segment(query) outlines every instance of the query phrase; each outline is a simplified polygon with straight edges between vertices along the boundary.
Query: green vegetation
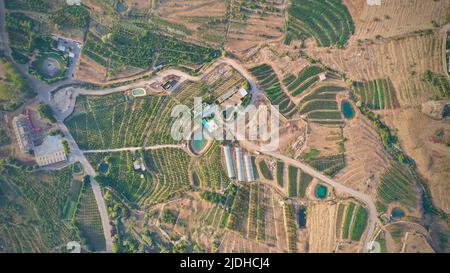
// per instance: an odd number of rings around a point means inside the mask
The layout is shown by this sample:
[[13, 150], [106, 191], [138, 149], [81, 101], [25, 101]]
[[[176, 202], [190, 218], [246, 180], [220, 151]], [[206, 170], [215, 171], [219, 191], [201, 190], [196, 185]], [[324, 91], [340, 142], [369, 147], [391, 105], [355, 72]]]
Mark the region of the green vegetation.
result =
[[[120, 201], [132, 207], [144, 209], [154, 204], [169, 200], [190, 189], [189, 174], [188, 172], [189, 158], [188, 154], [182, 150], [173, 148], [165, 148], [163, 149], [148, 151], [144, 153], [140, 152], [139, 157], [144, 158], [146, 171], [138, 171], [134, 170], [133, 165], [134, 160], [131, 154], [127, 152], [111, 153], [106, 157], [109, 168], [107, 173], [98, 175], [95, 179], [103, 186], [122, 197]], [[88, 159], [95, 166], [104, 161], [103, 154], [89, 155]]]
[[347, 207], [345, 215], [344, 223], [343, 227], [342, 236], [343, 239], [347, 239], [349, 236], [350, 227], [353, 214], [355, 208], [355, 204], [352, 202], [350, 202]]
[[160, 218], [161, 222], [173, 225], [175, 225], [176, 221], [177, 221], [178, 215], [175, 211], [168, 209], [164, 209]]
[[293, 205], [291, 204], [284, 204], [285, 222], [287, 233], [288, 249], [290, 253], [295, 253], [297, 250], [297, 225], [295, 209]]
[[53, 13], [50, 18], [57, 28], [61, 29], [68, 28], [85, 28], [89, 24], [90, 16], [89, 11], [85, 7], [76, 5], [67, 6]]
[[301, 198], [305, 198], [306, 194], [306, 191], [313, 178], [312, 176], [302, 171], [301, 172], [300, 176], [299, 191], [299, 195]]
[[223, 194], [215, 192], [211, 194], [201, 194], [201, 197], [215, 204], [216, 204], [207, 214], [203, 222], [206, 225], [215, 227], [224, 228], [227, 226], [230, 215], [233, 208], [235, 199], [237, 194], [240, 189], [234, 184], [230, 183], [226, 188]]
[[262, 159], [259, 163], [259, 170], [263, 177], [268, 180], [273, 180], [273, 176], [271, 171], [267, 165], [267, 163], [263, 160]]
[[7, 9], [14, 10], [27, 10], [41, 12], [48, 12], [49, 8], [49, 4], [44, 0], [7, 0], [9, 1], [5, 1], [5, 6]]
[[292, 75], [284, 79], [283, 82], [286, 85], [287, 89], [291, 92], [293, 96], [297, 96], [307, 89], [312, 86], [319, 81], [319, 79], [318, 74], [324, 71], [321, 67], [317, 66], [309, 66], [300, 72], [298, 76], [295, 80], [292, 80]]
[[346, 163], [344, 154], [339, 154], [335, 155], [321, 157], [317, 157], [311, 158], [308, 160], [304, 160], [316, 169], [323, 172], [327, 175], [332, 177], [337, 174], [340, 170], [344, 168]]
[[341, 238], [341, 232], [342, 222], [344, 211], [345, 205], [339, 202], [338, 209], [336, 220], [336, 238]]
[[298, 168], [294, 167], [289, 165], [288, 170], [289, 182], [289, 186], [288, 191], [289, 197], [296, 197], [298, 192], [297, 186], [298, 184]]
[[52, 109], [49, 105], [42, 103], [38, 106], [38, 111], [41, 117], [41, 118], [46, 119], [50, 122], [55, 124], [56, 120]]
[[283, 91], [277, 75], [276, 75], [271, 66], [266, 64], [261, 65], [250, 69], [251, 73], [256, 77], [259, 83], [265, 92], [272, 105], [278, 106], [280, 113], [287, 117], [287, 118], [291, 118], [297, 113], [297, 109], [294, 103], [290, 99]]
[[366, 227], [368, 220], [368, 216], [366, 211], [363, 207], [359, 206], [358, 207], [357, 209], [356, 209], [351, 232], [351, 240], [355, 241], [359, 241]]
[[276, 172], [276, 176], [277, 182], [280, 187], [283, 187], [284, 185], [284, 162], [280, 161], [277, 161]]
[[[51, 52], [40, 53], [36, 60], [32, 62], [29, 68], [29, 73], [35, 76], [36, 78], [49, 84], [62, 80], [66, 79], [66, 73], [69, 63], [69, 58], [66, 57], [59, 52], [53, 51], [49, 51]], [[55, 71], [49, 71], [47, 65], [48, 67], [48, 62], [52, 62], [55, 66]]]
[[89, 31], [83, 50], [83, 54], [98, 63], [110, 69], [110, 74], [114, 75], [128, 66], [145, 69], [158, 66], [183, 65], [197, 66], [209, 61], [219, 56], [219, 52], [213, 49], [193, 44], [154, 32], [149, 31], [149, 28], [142, 28], [129, 25], [125, 23], [116, 23], [109, 33], [99, 37]]
[[65, 122], [71, 133], [81, 149], [91, 149], [150, 146], [154, 144], [172, 144], [174, 141], [170, 133], [172, 121], [171, 110], [177, 103], [168, 97], [147, 97], [130, 101], [121, 93], [102, 96], [78, 96], [76, 106], [81, 110], [69, 117]]
[[424, 80], [438, 89], [442, 97], [450, 97], [450, 84], [446, 76], [435, 73], [429, 70], [427, 70], [424, 76]]
[[206, 154], [192, 162], [193, 168], [198, 175], [200, 182], [201, 187], [219, 190], [227, 187], [230, 181], [222, 164], [221, 149], [217, 142], [214, 142], [211, 147]]
[[392, 202], [396, 201], [407, 207], [415, 208], [417, 207], [418, 197], [416, 186], [416, 180], [413, 176], [408, 169], [398, 164], [395, 164], [390, 167], [382, 177], [379, 185], [377, 189], [379, 200], [381, 202], [386, 206]]
[[29, 173], [24, 166], [17, 165], [13, 162], [4, 162], [0, 162], [0, 243], [3, 252], [60, 252], [65, 251], [66, 244], [70, 241], [78, 241], [84, 243], [75, 226], [70, 223], [66, 222], [61, 218], [65, 201], [70, 191], [70, 187], [72, 179], [71, 166], [59, 171], [44, 173]]
[[313, 37], [317, 42], [319, 46], [326, 47], [335, 45], [340, 48], [345, 46], [349, 38], [354, 32], [354, 25], [351, 16], [346, 7], [341, 0], [293, 0], [288, 11], [289, 14], [287, 26], [287, 33], [286, 42], [288, 43], [293, 39], [297, 39], [304, 40], [309, 37]]
[[380, 79], [371, 81], [363, 82], [353, 82], [353, 92], [361, 103], [361, 105], [366, 106], [371, 109], [379, 110], [382, 109], [390, 109], [397, 108], [400, 106], [396, 96], [395, 90], [390, 79]]
[[28, 85], [24, 77], [14, 68], [12, 64], [6, 61], [0, 60], [0, 64], [3, 75], [0, 74], [0, 105], [6, 110], [13, 110], [20, 106], [25, 100], [31, 98], [34, 94]]
[[11, 142], [11, 140], [6, 130], [5, 129], [0, 127], [0, 147], [2, 147], [10, 144]]
[[308, 114], [308, 118], [318, 120], [324, 120], [322, 119], [329, 120], [327, 119], [334, 120], [340, 120], [342, 119], [341, 112], [339, 111], [316, 111]]
[[249, 198], [250, 190], [247, 186], [243, 186], [238, 189], [235, 197], [230, 214], [229, 220], [227, 226], [228, 228], [244, 233], [246, 232], [247, 222], [248, 218], [249, 204]]
[[90, 251], [95, 252], [105, 250], [105, 241], [102, 224], [100, 216], [94, 194], [93, 190], [88, 179], [84, 179], [83, 184], [82, 191], [79, 203], [79, 207], [77, 213], [75, 221], [76, 225], [80, 231], [81, 235], [86, 239], [86, 243]]

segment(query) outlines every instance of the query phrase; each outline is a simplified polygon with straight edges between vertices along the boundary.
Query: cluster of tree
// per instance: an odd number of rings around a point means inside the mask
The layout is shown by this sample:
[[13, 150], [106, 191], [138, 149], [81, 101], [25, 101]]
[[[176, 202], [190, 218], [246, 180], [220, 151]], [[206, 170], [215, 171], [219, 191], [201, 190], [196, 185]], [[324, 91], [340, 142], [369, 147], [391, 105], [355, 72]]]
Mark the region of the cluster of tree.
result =
[[4, 73], [3, 77], [0, 82], [0, 103], [4, 102], [3, 103], [6, 110], [13, 110], [19, 106], [23, 101], [25, 99], [32, 97], [33, 93], [27, 82], [23, 76], [17, 71], [11, 63], [6, 61], [0, 60], [0, 65]]
[[42, 103], [38, 106], [38, 111], [41, 117], [42, 118], [46, 119], [52, 123], [55, 123], [56, 121], [52, 108], [49, 105]]
[[204, 191], [201, 195], [202, 198], [210, 202], [218, 204], [225, 204], [226, 200], [226, 196], [222, 194], [214, 192], [206, 191]]
[[14, 10], [29, 10], [41, 12], [45, 12], [49, 10], [49, 5], [46, 1], [42, 0], [14, 0], [16, 1], [8, 0], [10, 1], [5, 1], [5, 4], [6, 8]]
[[89, 24], [90, 18], [90, 14], [88, 10], [82, 6], [74, 5], [72, 6], [68, 6], [55, 12], [51, 15], [51, 19], [59, 29], [66, 28], [85, 28]]
[[174, 225], [175, 224], [178, 217], [176, 213], [176, 212], [173, 211], [169, 209], [164, 209], [160, 219], [162, 222]]

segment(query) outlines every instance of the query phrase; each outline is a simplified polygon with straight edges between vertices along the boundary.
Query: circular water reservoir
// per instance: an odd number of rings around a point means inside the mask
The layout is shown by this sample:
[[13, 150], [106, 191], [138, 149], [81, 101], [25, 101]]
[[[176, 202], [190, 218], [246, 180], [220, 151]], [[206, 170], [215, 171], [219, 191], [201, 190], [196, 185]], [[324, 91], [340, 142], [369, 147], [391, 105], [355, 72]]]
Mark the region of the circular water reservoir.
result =
[[327, 196], [328, 188], [325, 186], [320, 184], [316, 186], [315, 190], [315, 194], [317, 198], [321, 199], [325, 199]]

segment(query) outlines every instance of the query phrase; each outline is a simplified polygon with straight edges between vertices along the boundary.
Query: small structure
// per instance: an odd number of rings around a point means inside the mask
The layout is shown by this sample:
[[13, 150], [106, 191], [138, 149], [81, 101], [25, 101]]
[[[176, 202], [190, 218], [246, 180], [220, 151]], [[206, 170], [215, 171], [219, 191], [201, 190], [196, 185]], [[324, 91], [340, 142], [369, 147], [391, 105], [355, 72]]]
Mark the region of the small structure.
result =
[[233, 159], [230, 146], [225, 146], [223, 147], [225, 158], [226, 164], [228, 176], [229, 178], [234, 179], [236, 178], [235, 173]]
[[319, 74], [319, 80], [321, 81], [325, 81], [327, 79], [326, 74], [327, 73], [323, 73]]
[[244, 166], [243, 156], [242, 153], [242, 149], [238, 147], [238, 148], [235, 149], [236, 163], [237, 170], [238, 176], [238, 181], [245, 181]]
[[239, 92], [242, 97], [244, 97], [248, 95], [248, 93], [246, 89], [242, 87], [240, 89], [239, 87]]
[[81, 5], [81, 0], [66, 0], [67, 5]]
[[29, 125], [29, 121], [27, 117], [25, 115], [21, 114], [19, 115], [14, 117], [12, 121], [13, 127], [17, 140], [19, 147], [22, 152], [28, 152], [32, 150], [33, 150], [34, 146], [33, 142], [32, 131]]
[[61, 162], [68, 160], [62, 142], [61, 136], [57, 135], [55, 136], [47, 136], [41, 145], [34, 148], [34, 152], [37, 164], [40, 166], [44, 166]]
[[218, 126], [213, 119], [210, 120], [204, 119], [202, 121], [203, 126], [211, 133], [218, 129]]
[[250, 154], [249, 155], [248, 153], [244, 155], [245, 168], [246, 168], [247, 181], [251, 182], [254, 181], [255, 181], [255, 179], [253, 167]]

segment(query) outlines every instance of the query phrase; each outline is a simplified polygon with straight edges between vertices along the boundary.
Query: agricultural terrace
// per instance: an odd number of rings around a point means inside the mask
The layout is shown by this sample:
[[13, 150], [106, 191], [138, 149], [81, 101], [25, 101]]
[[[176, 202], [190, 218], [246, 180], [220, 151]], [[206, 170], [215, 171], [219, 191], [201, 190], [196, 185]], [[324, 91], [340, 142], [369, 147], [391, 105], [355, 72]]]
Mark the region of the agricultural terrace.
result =
[[336, 95], [340, 92], [344, 91], [346, 89], [340, 86], [328, 85], [324, 85], [317, 88], [312, 91], [306, 96], [301, 99], [299, 107], [301, 115], [306, 115], [311, 122], [313, 122], [324, 125], [332, 125], [336, 126], [343, 125], [344, 121], [336, 99]]
[[347, 7], [343, 4], [342, 0], [293, 0], [288, 10], [289, 18], [288, 16], [286, 42], [288, 43], [292, 40], [304, 40], [310, 37], [314, 38], [317, 43], [320, 47], [325, 47], [336, 46], [340, 48], [344, 47], [350, 37], [354, 32], [355, 27], [352, 19]]
[[6, 9], [15, 10], [27, 10], [39, 12], [48, 12], [50, 6], [47, 0], [9, 0], [5, 1], [5, 5]]
[[398, 108], [400, 106], [396, 96], [396, 93], [390, 79], [380, 79], [376, 80], [363, 82], [353, 82], [353, 92], [361, 103], [371, 109], [377, 110], [390, 109]]
[[288, 203], [284, 204], [284, 214], [286, 231], [287, 235], [288, 249], [290, 253], [295, 253], [297, 250], [297, 225], [295, 208], [293, 204], [286, 204]]
[[[428, 69], [425, 73], [424, 78], [425, 81], [430, 84], [437, 88], [439, 91], [441, 96], [445, 98], [446, 97], [450, 97], [450, 84], [447, 77], [444, 75], [438, 74], [433, 72], [429, 70]], [[446, 43], [449, 44], [450, 44], [450, 43]]]
[[84, 183], [82, 190], [76, 217], [75, 219], [76, 225], [80, 231], [81, 236], [84, 237], [89, 250], [94, 252], [101, 251], [105, 249], [105, 240], [101, 220], [96, 201], [92, 187], [88, 183]]
[[378, 209], [383, 212], [386, 212], [388, 205], [393, 202], [398, 202], [402, 205], [408, 208], [417, 208], [418, 198], [417, 184], [418, 182], [409, 169], [399, 164], [395, 164], [390, 167], [382, 177], [381, 182], [377, 188], [378, 200], [379, 200]]
[[69, 222], [63, 221], [62, 216], [65, 202], [70, 190], [72, 178], [72, 168], [68, 167], [62, 170], [49, 173], [33, 173], [32, 175], [22, 166], [16, 166], [11, 163], [1, 163], [0, 168], [0, 207], [2, 213], [0, 217], [0, 243], [2, 252], [57, 252], [64, 251], [68, 241], [80, 241], [80, 237], [76, 227]]
[[108, 33], [100, 37], [89, 31], [83, 50], [83, 55], [88, 57], [92, 60], [108, 69], [110, 75], [114, 75], [127, 67], [133, 67], [143, 69], [147, 69], [151, 67], [178, 65], [180, 64], [189, 66], [195, 69], [200, 65], [213, 59], [221, 53], [214, 49], [201, 46], [190, 43], [170, 37], [133, 25], [116, 23]]
[[366, 228], [368, 221], [368, 216], [367, 212], [365, 208], [352, 202], [346, 204], [341, 202], [338, 207], [336, 225], [336, 237], [344, 240], [359, 241]]
[[281, 187], [285, 186], [284, 185], [284, 180], [285, 166], [284, 162], [281, 161], [277, 161], [276, 168], [276, 176], [277, 184]]
[[260, 160], [258, 164], [258, 166], [259, 172], [262, 176], [263, 177], [268, 180], [273, 180], [273, 176], [272, 172], [269, 168], [265, 160]]
[[212, 226], [216, 228], [225, 228], [227, 225], [233, 205], [235, 201], [236, 195], [241, 189], [234, 184], [230, 183], [223, 193], [221, 193], [206, 191], [201, 194], [201, 198], [210, 202], [214, 204], [212, 208], [204, 212], [200, 217], [202, 224], [209, 226]]
[[283, 83], [291, 94], [295, 97], [301, 94], [305, 91], [319, 82], [319, 74], [325, 71], [322, 67], [318, 66], [309, 66], [300, 72], [297, 77], [291, 74], [287, 76], [283, 79]]
[[339, 154], [332, 155], [328, 156], [323, 156], [319, 157], [320, 153], [320, 150], [314, 148], [307, 152], [302, 154], [300, 158], [314, 168], [324, 173], [329, 176], [333, 177], [341, 170], [346, 166], [345, 151], [341, 150]]
[[145, 171], [139, 170], [134, 170], [133, 163], [135, 160], [130, 152], [125, 152], [106, 154], [97, 154], [89, 155], [88, 158], [94, 166], [100, 166], [101, 163], [105, 162], [109, 165], [107, 172], [99, 174], [96, 179], [102, 186], [112, 190], [121, 197], [122, 201], [134, 207], [138, 207], [143, 209], [155, 204], [166, 201], [190, 189], [190, 182], [188, 170], [190, 156], [181, 149], [169, 148], [162, 149], [136, 153], [135, 157], [144, 159]]
[[345, 88], [337, 86], [333, 86], [322, 86], [318, 88], [313, 90], [310, 94], [306, 96], [301, 100], [300, 111], [303, 114], [307, 114], [316, 111], [328, 111], [326, 110], [338, 111], [338, 104], [336, 98], [337, 93], [341, 92], [345, 90]]
[[206, 154], [199, 158], [194, 158], [191, 164], [192, 168], [199, 180], [200, 187], [205, 188], [220, 190], [227, 187], [230, 182], [231, 182], [227, 175], [223, 166], [222, 154], [222, 150], [220, 145], [216, 142], [214, 142], [211, 147]]
[[9, 40], [9, 45], [12, 51], [12, 55], [15, 60], [19, 63], [28, 63], [30, 59], [29, 56], [32, 52], [34, 47], [34, 40], [37, 39], [41, 25], [39, 22], [27, 16], [22, 13], [16, 12], [11, 12], [6, 15], [6, 27], [8, 32]]
[[148, 97], [130, 100], [121, 93], [102, 96], [78, 96], [76, 104], [76, 110], [65, 122], [71, 133], [77, 142], [80, 148], [84, 150], [129, 147], [150, 146], [154, 144], [169, 144], [175, 142], [170, 134], [171, 126], [173, 121], [170, 115], [173, 107], [178, 103], [168, 97]]
[[297, 109], [295, 105], [288, 96], [284, 93], [277, 75], [276, 75], [271, 66], [266, 64], [261, 65], [257, 66], [250, 69], [251, 73], [256, 77], [260, 85], [265, 92], [272, 105], [278, 105], [280, 113], [287, 117], [287, 118], [291, 118], [297, 113]]

